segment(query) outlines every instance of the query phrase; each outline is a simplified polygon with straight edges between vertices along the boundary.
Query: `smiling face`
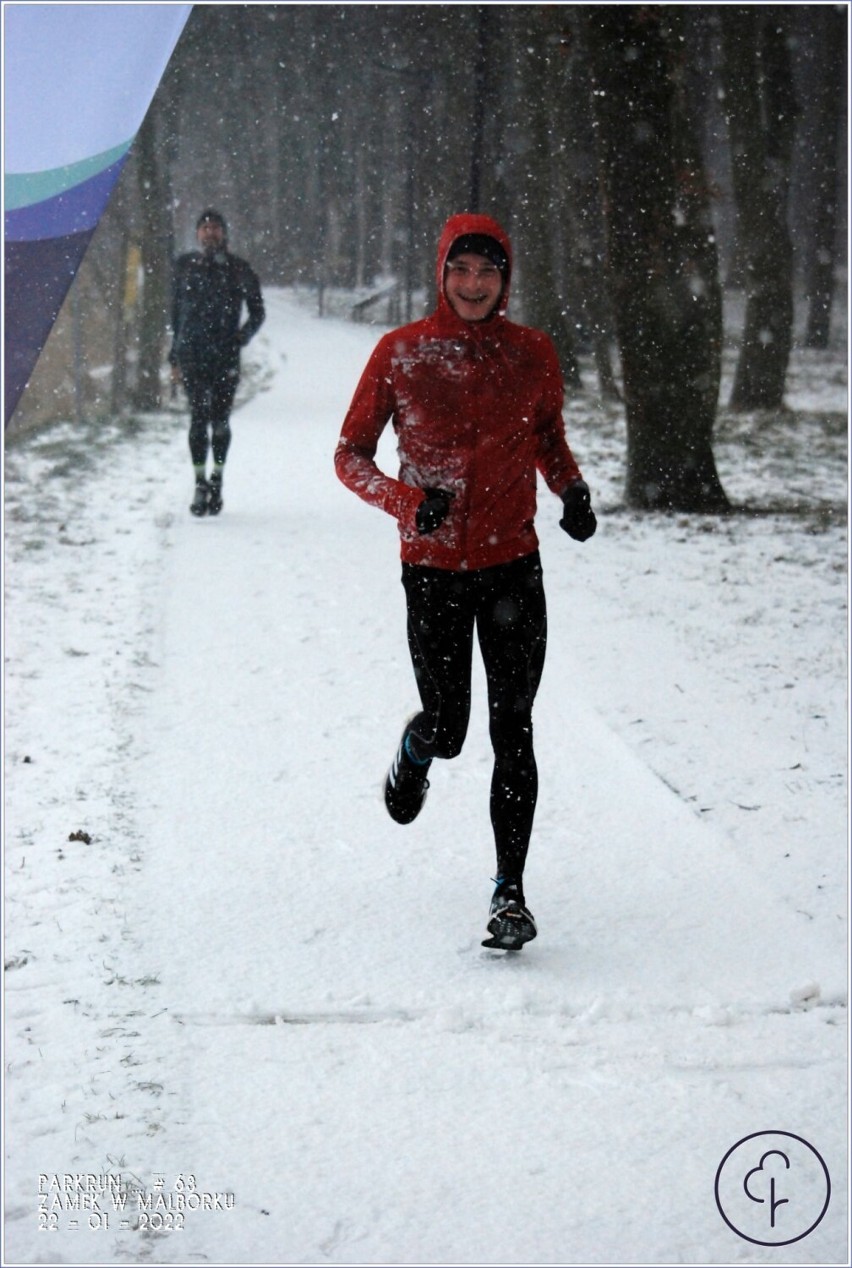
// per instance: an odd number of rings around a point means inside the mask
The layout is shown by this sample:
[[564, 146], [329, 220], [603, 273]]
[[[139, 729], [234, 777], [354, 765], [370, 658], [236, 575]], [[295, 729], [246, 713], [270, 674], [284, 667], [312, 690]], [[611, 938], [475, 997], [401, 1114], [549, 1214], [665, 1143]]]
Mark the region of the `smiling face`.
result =
[[466, 322], [482, 321], [490, 317], [496, 308], [503, 291], [503, 277], [499, 269], [485, 256], [471, 252], [456, 255], [445, 269], [444, 289], [448, 302], [459, 317]]

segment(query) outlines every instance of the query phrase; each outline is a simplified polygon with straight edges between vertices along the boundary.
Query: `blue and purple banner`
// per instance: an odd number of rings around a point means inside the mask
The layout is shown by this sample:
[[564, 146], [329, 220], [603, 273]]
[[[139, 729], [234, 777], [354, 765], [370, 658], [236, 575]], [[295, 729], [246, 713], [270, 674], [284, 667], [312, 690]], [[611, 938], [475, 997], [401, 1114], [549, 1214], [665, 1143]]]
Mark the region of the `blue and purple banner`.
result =
[[8, 423], [37, 361], [191, 10], [191, 4], [7, 3], [3, 8], [5, 122], [4, 155], [4, 252], [5, 418]]

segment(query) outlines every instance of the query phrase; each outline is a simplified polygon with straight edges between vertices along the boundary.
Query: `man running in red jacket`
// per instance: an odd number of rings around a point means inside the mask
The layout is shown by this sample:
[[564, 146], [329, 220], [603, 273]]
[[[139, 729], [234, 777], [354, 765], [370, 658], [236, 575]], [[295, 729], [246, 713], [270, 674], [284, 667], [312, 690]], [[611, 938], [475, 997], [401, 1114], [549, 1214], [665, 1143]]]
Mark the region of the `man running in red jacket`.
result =
[[[423, 807], [431, 761], [460, 754], [470, 713], [473, 635], [476, 630], [486, 674], [494, 762], [490, 806], [497, 860], [496, 884], [483, 945], [515, 950], [536, 936], [536, 924], [524, 900], [523, 875], [537, 798], [537, 775], [532, 736], [532, 707], [543, 667], [546, 639], [546, 606], [536, 531], [536, 471], [563, 503], [562, 528], [577, 541], [586, 541], [597, 529], [589, 491], [565, 438], [562, 415], [563, 383], [555, 347], [547, 335], [506, 319], [513, 257], [508, 236], [494, 220], [478, 213], [451, 216], [440, 237], [437, 262], [437, 309], [428, 317], [386, 334], [378, 343], [356, 389], [335, 454], [335, 470], [345, 486], [398, 520], [410, 650], [422, 708], [406, 725], [384, 787], [388, 813], [399, 823], [411, 823]], [[398, 438], [399, 478], [385, 475], [374, 462], [379, 439], [389, 420]]]

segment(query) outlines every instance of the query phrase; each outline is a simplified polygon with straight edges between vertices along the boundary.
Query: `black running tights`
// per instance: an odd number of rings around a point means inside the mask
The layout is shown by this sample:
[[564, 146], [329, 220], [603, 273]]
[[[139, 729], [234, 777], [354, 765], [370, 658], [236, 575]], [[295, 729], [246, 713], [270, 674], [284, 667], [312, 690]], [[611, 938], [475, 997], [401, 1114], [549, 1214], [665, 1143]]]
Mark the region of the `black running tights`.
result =
[[546, 644], [546, 609], [540, 557], [537, 552], [511, 563], [462, 573], [403, 563], [403, 580], [407, 601], [409, 647], [423, 709], [408, 726], [412, 751], [420, 759], [451, 758], [460, 754], [467, 731], [470, 711], [473, 634], [476, 629], [487, 680], [490, 734], [494, 757], [490, 804], [499, 875], [522, 876], [532, 829], [539, 782], [533, 748], [532, 708], [543, 668]]
[[209, 375], [199, 374], [193, 370], [184, 370], [184, 380], [191, 411], [191, 419], [189, 433], [189, 446], [193, 464], [200, 466], [206, 463], [211, 444], [214, 463], [224, 465], [231, 442], [231, 432], [229, 418], [233, 404], [238, 378], [237, 374], [225, 372]]

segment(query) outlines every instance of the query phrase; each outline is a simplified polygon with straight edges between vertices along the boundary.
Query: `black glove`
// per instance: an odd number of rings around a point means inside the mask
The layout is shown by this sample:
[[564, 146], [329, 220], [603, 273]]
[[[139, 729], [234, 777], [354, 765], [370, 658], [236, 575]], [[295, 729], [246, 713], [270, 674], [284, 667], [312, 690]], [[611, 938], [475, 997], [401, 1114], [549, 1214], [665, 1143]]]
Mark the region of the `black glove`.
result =
[[591, 507], [590, 492], [585, 480], [577, 480], [565, 490], [562, 496], [565, 511], [559, 525], [572, 539], [582, 542], [594, 535], [597, 525], [596, 517]]
[[415, 517], [416, 526], [420, 534], [429, 534], [435, 531], [443, 522], [449, 512], [450, 504], [453, 494], [438, 488], [428, 488], [424, 490], [425, 497], [417, 509]]

